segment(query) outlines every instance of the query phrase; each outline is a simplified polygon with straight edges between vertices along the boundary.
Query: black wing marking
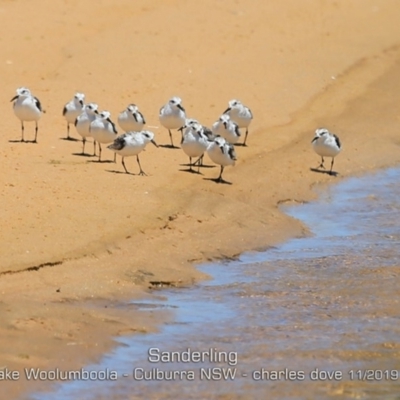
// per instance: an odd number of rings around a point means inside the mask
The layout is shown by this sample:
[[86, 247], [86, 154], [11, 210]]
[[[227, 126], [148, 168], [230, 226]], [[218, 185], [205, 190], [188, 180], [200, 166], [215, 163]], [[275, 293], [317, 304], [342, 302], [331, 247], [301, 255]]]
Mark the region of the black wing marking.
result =
[[66, 114], [68, 110], [67, 111], [67, 106], [64, 106], [63, 110], [63, 114], [61, 115], [65, 116], [65, 114]]
[[123, 135], [121, 136], [116, 138], [111, 146], [113, 149], [118, 150], [122, 150], [125, 146], [126, 145], [125, 140], [125, 135]]
[[107, 118], [107, 123], [108, 121], [111, 125], [114, 133], [116, 134], [118, 133], [116, 129], [115, 124], [109, 119], [111, 118]]
[[42, 110], [41, 104], [38, 98], [36, 97], [34, 97], [34, 99], [36, 106], [39, 110], [39, 111], [43, 111]]
[[248, 111], [250, 114], [251, 119], [253, 119], [253, 115], [251, 110], [250, 109], [246, 107]]
[[[141, 118], [144, 124], [146, 124], [144, 117], [142, 113], [138, 111], [137, 113]], [[137, 120], [138, 123], [139, 121], [137, 119], [135, 120]], [[136, 115], [135, 117], [136, 118]]]
[[235, 128], [235, 133], [237, 137], [240, 137], [241, 136], [239, 128], [237, 124], [236, 123], [234, 124]]
[[204, 134], [207, 138], [208, 139], [212, 137], [213, 135], [212, 130], [210, 128], [203, 126], [203, 132]]
[[341, 148], [341, 143], [339, 137], [334, 134], [333, 135], [333, 136], [335, 140], [335, 142], [339, 149]]
[[229, 145], [228, 149], [228, 153], [229, 157], [233, 160], [236, 160], [236, 154], [233, 146], [231, 145]]

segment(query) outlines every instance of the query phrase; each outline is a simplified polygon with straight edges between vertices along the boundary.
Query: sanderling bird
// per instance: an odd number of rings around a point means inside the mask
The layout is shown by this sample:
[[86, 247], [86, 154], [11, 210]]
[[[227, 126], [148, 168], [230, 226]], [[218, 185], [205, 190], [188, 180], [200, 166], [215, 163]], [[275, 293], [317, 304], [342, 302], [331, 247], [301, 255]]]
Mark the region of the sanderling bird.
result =
[[[101, 162], [101, 155], [102, 151], [101, 144], [107, 144], [112, 142], [116, 139], [117, 131], [115, 125], [110, 118], [111, 115], [109, 111], [103, 111], [98, 114], [94, 120], [90, 123], [89, 132], [93, 139], [98, 143], [99, 149], [99, 157], [98, 161]], [[116, 160], [116, 155], [114, 152], [114, 163]]]
[[140, 164], [139, 158], [139, 154], [146, 146], [149, 142], [153, 143], [157, 148], [158, 146], [154, 139], [154, 133], [149, 131], [141, 131], [139, 132], [128, 132], [116, 138], [112, 144], [107, 148], [122, 156], [122, 164], [126, 173], [129, 174], [124, 162], [124, 158], [127, 157], [136, 155], [137, 160], [140, 170], [139, 175], [146, 175], [142, 168]]
[[[98, 105], [94, 103], [90, 103], [85, 105], [83, 110], [81, 114], [77, 118], [75, 121], [75, 126], [78, 133], [82, 136], [83, 146], [81, 155], [84, 155], [85, 145], [87, 138], [91, 136], [89, 131], [91, 122], [95, 120], [98, 113]], [[96, 143], [94, 140], [94, 157], [96, 154]]]
[[22, 135], [21, 142], [24, 142], [24, 121], [35, 121], [35, 138], [32, 143], [37, 143], [38, 123], [42, 113], [42, 109], [40, 101], [35, 97], [31, 94], [30, 90], [24, 87], [16, 89], [16, 95], [11, 100], [11, 102], [14, 102], [13, 107], [14, 112], [16, 116], [20, 119], [21, 123], [21, 131]]
[[216, 136], [220, 136], [224, 138], [228, 143], [234, 144], [238, 142], [240, 135], [239, 126], [233, 121], [232, 121], [228, 114], [222, 114], [218, 120], [212, 126], [212, 133]]
[[246, 144], [248, 133], [248, 127], [252, 120], [253, 116], [251, 110], [247, 107], [242, 104], [239, 100], [234, 99], [228, 102], [228, 107], [223, 114], [228, 114], [233, 122], [237, 124], [239, 128], [246, 128], [245, 138], [242, 146], [246, 146]]
[[[204, 134], [209, 142], [210, 142], [214, 140], [215, 136], [212, 132], [212, 130], [204, 125], [202, 125], [199, 122], [198, 120], [191, 118], [186, 118], [185, 123], [186, 124], [177, 130], [180, 131], [182, 135], [182, 141], [183, 139], [183, 134], [186, 128], [187, 128], [196, 124], [200, 124], [203, 129], [203, 136]], [[194, 165], [198, 164], [199, 166], [203, 166], [203, 162], [204, 154], [192, 165]]]
[[208, 146], [207, 153], [212, 161], [217, 164], [221, 166], [220, 174], [218, 178], [215, 179], [216, 182], [225, 183], [230, 183], [222, 179], [222, 174], [225, 166], [235, 165], [236, 158], [236, 154], [233, 145], [227, 142], [224, 138], [220, 137], [216, 137], [212, 143]]
[[181, 104], [182, 100], [178, 97], [173, 97], [160, 109], [159, 116], [159, 121], [164, 127], [168, 129], [171, 142], [170, 148], [175, 148], [172, 137], [171, 129], [178, 129], [185, 125], [186, 116], [185, 110]]
[[325, 128], [319, 128], [315, 130], [315, 135], [312, 141], [313, 148], [316, 153], [321, 156], [321, 162], [318, 168], [324, 168], [324, 157], [332, 157], [330, 172], [328, 173], [332, 175], [332, 170], [334, 163], [334, 158], [338, 155], [341, 150], [341, 144], [339, 138], [335, 134], [331, 133]]
[[[199, 124], [199, 121], [195, 119], [191, 118], [186, 118], [185, 121], [185, 125], [184, 125], [178, 129], [182, 134], [182, 136], [184, 131], [189, 125]], [[201, 125], [203, 129], [203, 133], [210, 141], [214, 139], [215, 137], [212, 132], [212, 130], [204, 125]]]
[[70, 124], [74, 124], [76, 119], [82, 112], [84, 108], [85, 94], [77, 92], [74, 96], [73, 99], [66, 104], [63, 109], [63, 115], [67, 122], [67, 135], [66, 140], [77, 140], [70, 137]]
[[144, 117], [135, 104], [129, 104], [126, 109], [119, 114], [118, 119], [118, 123], [121, 128], [126, 132], [133, 131], [141, 131], [143, 128], [146, 122]]
[[[197, 163], [200, 169], [201, 160], [210, 143], [207, 137], [204, 133], [204, 130], [202, 125], [196, 122], [191, 122], [185, 129], [182, 139], [181, 144], [181, 148], [189, 158], [189, 171], [194, 172], [192, 166]], [[199, 159], [192, 165], [192, 160], [193, 156]]]

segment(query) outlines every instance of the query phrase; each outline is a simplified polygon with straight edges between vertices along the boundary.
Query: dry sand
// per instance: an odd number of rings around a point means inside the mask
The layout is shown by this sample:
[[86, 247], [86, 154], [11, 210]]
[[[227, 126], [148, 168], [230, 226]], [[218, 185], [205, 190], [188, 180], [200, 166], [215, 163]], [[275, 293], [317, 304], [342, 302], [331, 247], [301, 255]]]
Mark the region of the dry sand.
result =
[[[184, 286], [204, 277], [192, 265], [208, 259], [234, 256], [243, 251], [261, 249], [295, 235], [304, 235], [307, 229], [278, 211], [280, 201], [305, 201], [314, 197], [313, 185], [336, 182], [342, 177], [395, 164], [400, 160], [398, 135], [400, 92], [400, 11], [397, 0], [377, 1], [318, 0], [262, 2], [248, 0], [226, 1], [112, 1], [42, 0], [34, 1], [0, 1], [0, 26], [2, 93], [1, 197], [0, 278], [0, 368], [21, 369], [32, 366], [43, 368], [78, 368], [113, 345], [112, 335], [154, 330], [169, 315], [150, 313], [146, 316], [120, 304], [125, 299], [148, 295], [148, 289], [160, 282]], [[130, 102], [138, 104], [161, 145], [169, 142], [167, 131], [159, 127], [158, 110], [171, 96], [179, 94], [189, 115], [211, 126], [233, 97], [240, 99], [252, 109], [254, 116], [246, 149], [239, 146], [237, 167], [226, 169], [224, 177], [233, 185], [219, 185], [207, 179], [218, 176], [218, 168], [203, 169], [203, 177], [180, 171], [188, 160], [182, 151], [149, 146], [140, 158], [147, 177], [114, 173], [123, 170], [121, 164], [97, 163], [90, 158], [75, 155], [81, 151], [81, 143], [61, 140], [67, 133], [61, 110], [76, 91], [84, 92], [88, 101], [95, 101], [115, 117]], [[28, 86], [46, 110], [39, 123], [38, 144], [19, 143], [20, 125], [9, 102], [18, 86]], [[336, 161], [337, 178], [309, 171], [319, 163], [309, 144], [315, 128], [323, 125], [340, 135], [345, 148]], [[47, 383], [2, 382], [0, 389], [11, 398]], [[26, 139], [33, 137], [34, 125], [26, 123]], [[137, 171], [136, 160], [125, 159], [129, 170]], [[113, 154], [104, 150], [104, 156], [111, 159]]]

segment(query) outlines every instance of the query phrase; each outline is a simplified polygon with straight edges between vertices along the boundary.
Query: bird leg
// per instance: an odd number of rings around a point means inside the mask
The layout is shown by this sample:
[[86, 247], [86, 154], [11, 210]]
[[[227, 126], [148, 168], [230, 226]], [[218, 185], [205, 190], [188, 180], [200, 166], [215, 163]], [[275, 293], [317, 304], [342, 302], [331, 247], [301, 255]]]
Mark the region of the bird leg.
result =
[[169, 132], [170, 139], [171, 143], [171, 147], [174, 148], [173, 140], [171, 132], [171, 130], [168, 130]]
[[140, 170], [139, 175], [148, 175], [142, 170], [139, 159], [139, 155], [137, 155], [137, 162], [139, 166]]
[[192, 164], [193, 166], [192, 161], [192, 157], [189, 157], [189, 171], [191, 172], [195, 172], [192, 168]]
[[96, 141], [95, 140], [93, 141], [94, 145], [94, 149], [93, 156], [96, 156]]
[[37, 143], [37, 138], [38, 128], [38, 124], [36, 120], [35, 122], [35, 136], [34, 143]]
[[82, 155], [86, 154], [84, 152], [85, 147], [86, 139], [84, 136], [82, 139], [83, 144], [82, 153]]
[[21, 129], [22, 137], [21, 142], [24, 142], [24, 125], [22, 120], [21, 123]]
[[192, 164], [193, 166], [197, 165], [200, 166], [198, 167], [203, 166], [203, 162], [204, 154], [202, 155]]
[[332, 172], [332, 170], [334, 163], [334, 157], [332, 157], [331, 166], [329, 173], [330, 175], [334, 174]]
[[245, 138], [243, 144], [243, 146], [247, 146], [246, 142], [247, 140], [248, 132], [248, 128], [246, 128]]
[[99, 150], [99, 157], [98, 162], [101, 162], [101, 155], [102, 151], [100, 142], [98, 142]]
[[222, 175], [224, 168], [225, 167], [221, 165], [220, 174], [218, 178], [217, 177], [216, 182], [223, 182]]
[[321, 168], [325, 169], [324, 163], [324, 159], [321, 155], [321, 162], [319, 166], [317, 167], [319, 168]]
[[122, 157], [122, 164], [126, 173], [129, 174], [129, 173], [125, 165], [124, 161], [124, 157]]

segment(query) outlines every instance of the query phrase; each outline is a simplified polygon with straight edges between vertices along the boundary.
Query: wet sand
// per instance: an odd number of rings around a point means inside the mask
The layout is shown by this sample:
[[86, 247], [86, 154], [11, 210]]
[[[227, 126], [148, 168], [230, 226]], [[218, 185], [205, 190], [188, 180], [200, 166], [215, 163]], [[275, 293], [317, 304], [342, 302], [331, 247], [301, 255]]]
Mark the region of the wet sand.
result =
[[[16, 371], [31, 366], [49, 369], [61, 365], [75, 368], [100, 355], [113, 344], [111, 337], [122, 333], [152, 331], [169, 313], [150, 313], [148, 317], [116, 306], [122, 300], [146, 295], [149, 287], [165, 285], [187, 285], [206, 277], [192, 266], [204, 260], [234, 256], [246, 250], [259, 249], [305, 233], [305, 227], [278, 211], [277, 204], [286, 201], [304, 201], [314, 197], [312, 186], [398, 163], [398, 114], [400, 75], [398, 68], [400, 57], [397, 1], [388, 1], [378, 7], [372, 2], [305, 2], [300, 9], [295, 2], [260, 5], [250, 1], [220, 2], [121, 2], [102, 1], [95, 8], [86, 2], [60, 1], [18, 2], [1, 1], [3, 60], [0, 67], [3, 78], [3, 143], [0, 152], [4, 164], [0, 174], [2, 199], [0, 251], [2, 262], [0, 267], [1, 291], [0, 365]], [[180, 171], [187, 158], [181, 150], [148, 148], [140, 159], [148, 177], [115, 173], [123, 170], [121, 164], [99, 163], [78, 155], [82, 143], [65, 141], [66, 125], [61, 115], [62, 108], [77, 89], [115, 116], [131, 101], [139, 105], [151, 127], [158, 126], [158, 109], [171, 95], [180, 95], [189, 114], [208, 126], [217, 119], [231, 98], [238, 98], [252, 108], [255, 118], [251, 125], [247, 148], [237, 148], [238, 160], [236, 167], [226, 170], [225, 178], [233, 185], [218, 185], [208, 179], [218, 175], [217, 168], [204, 169], [202, 177]], [[38, 145], [12, 142], [20, 138], [20, 126], [9, 101], [19, 86], [28, 86], [41, 101], [46, 111], [39, 123]], [[318, 165], [318, 159], [309, 145], [315, 127], [325, 125], [340, 136], [345, 146], [335, 165], [338, 177], [314, 173], [309, 168]], [[47, 383], [18, 381], [2, 385], [9, 398]], [[168, 143], [168, 134], [163, 128], [152, 128], [160, 145]], [[33, 124], [26, 124], [26, 137], [33, 135]], [[126, 161], [129, 169], [137, 167], [134, 159]]]
[[[237, 260], [205, 263], [198, 268], [214, 277], [209, 281], [201, 282], [189, 288], [163, 289], [166, 300], [152, 299], [130, 302], [144, 311], [168, 309], [173, 311], [174, 318], [163, 326], [160, 332], [119, 338], [120, 346], [105, 354], [99, 363], [84, 366], [86, 371], [114, 371], [119, 380], [72, 381], [54, 384], [50, 393], [37, 393], [29, 400], [114, 399], [212, 399], [232, 399], [263, 398], [285, 400], [301, 400], [315, 398], [321, 400], [354, 399], [373, 400], [379, 398], [397, 400], [400, 387], [400, 366], [398, 310], [400, 268], [398, 264], [400, 232], [397, 222], [400, 210], [399, 195], [400, 168], [396, 167], [359, 177], [346, 179], [339, 184], [319, 190], [318, 199], [307, 204], [284, 207], [284, 211], [306, 224], [312, 233], [309, 237], [293, 239], [262, 252], [243, 253]], [[198, 352], [202, 357], [191, 356]]]

